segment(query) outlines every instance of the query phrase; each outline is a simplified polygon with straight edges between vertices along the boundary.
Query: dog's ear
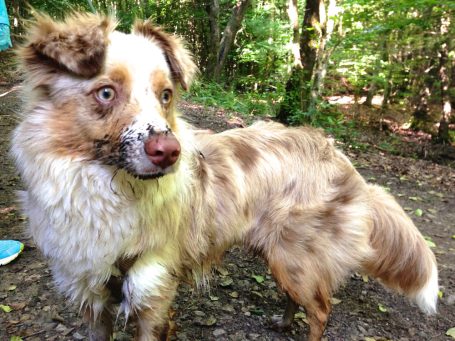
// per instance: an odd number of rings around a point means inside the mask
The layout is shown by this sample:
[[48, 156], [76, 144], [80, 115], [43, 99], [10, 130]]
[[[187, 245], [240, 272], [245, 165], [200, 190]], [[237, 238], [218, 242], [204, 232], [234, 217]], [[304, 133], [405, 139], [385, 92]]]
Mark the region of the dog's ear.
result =
[[108, 34], [115, 29], [116, 22], [108, 17], [91, 14], [74, 14], [68, 17], [63, 22], [58, 22], [46, 15], [38, 13], [30, 25], [28, 37], [24, 46], [19, 49], [18, 54], [26, 73], [36, 72], [40, 73], [58, 69], [68, 71], [78, 76], [85, 77], [92, 77], [101, 71], [106, 53], [106, 47], [108, 43]]
[[152, 25], [150, 21], [145, 21], [137, 20], [133, 27], [133, 33], [149, 38], [156, 42], [163, 51], [165, 55], [172, 74], [173, 80], [180, 83], [184, 90], [188, 90], [191, 83], [197, 71], [197, 68], [189, 51], [184, 46], [181, 40], [177, 37], [166, 33], [158, 27]]

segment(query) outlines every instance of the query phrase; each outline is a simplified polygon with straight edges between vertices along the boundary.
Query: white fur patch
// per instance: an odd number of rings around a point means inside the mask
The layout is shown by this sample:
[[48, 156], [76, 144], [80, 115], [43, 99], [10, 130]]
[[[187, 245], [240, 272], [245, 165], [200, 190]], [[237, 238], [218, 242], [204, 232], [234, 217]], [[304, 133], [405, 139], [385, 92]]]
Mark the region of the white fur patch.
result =
[[435, 264], [433, 264], [431, 275], [428, 281], [424, 287], [418, 292], [415, 298], [416, 302], [422, 311], [428, 314], [435, 314], [437, 311], [437, 304], [439, 287], [438, 282], [438, 272]]
[[123, 291], [124, 299], [121, 305], [120, 311], [123, 311], [127, 318], [135, 309], [146, 306], [146, 302], [145, 298], [156, 297], [160, 297], [160, 290], [159, 288], [165, 284], [165, 278], [168, 274], [167, 270], [163, 264], [153, 259], [153, 256], [144, 256], [134, 264], [134, 266], [128, 273], [128, 275], [123, 284], [122, 291]]

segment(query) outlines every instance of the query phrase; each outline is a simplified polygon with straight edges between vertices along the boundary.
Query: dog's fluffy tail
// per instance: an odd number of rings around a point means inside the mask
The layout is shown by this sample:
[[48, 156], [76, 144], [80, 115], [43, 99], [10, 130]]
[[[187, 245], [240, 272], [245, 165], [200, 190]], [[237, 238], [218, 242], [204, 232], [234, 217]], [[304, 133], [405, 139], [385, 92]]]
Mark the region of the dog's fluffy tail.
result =
[[371, 232], [370, 242], [375, 252], [372, 258], [367, 261], [365, 270], [371, 275], [377, 278], [385, 285], [413, 299], [424, 312], [428, 314], [436, 313], [436, 307], [438, 295], [438, 276], [436, 263], [434, 255], [420, 233], [411, 220], [393, 197], [377, 186], [369, 185], [373, 219], [373, 228]]

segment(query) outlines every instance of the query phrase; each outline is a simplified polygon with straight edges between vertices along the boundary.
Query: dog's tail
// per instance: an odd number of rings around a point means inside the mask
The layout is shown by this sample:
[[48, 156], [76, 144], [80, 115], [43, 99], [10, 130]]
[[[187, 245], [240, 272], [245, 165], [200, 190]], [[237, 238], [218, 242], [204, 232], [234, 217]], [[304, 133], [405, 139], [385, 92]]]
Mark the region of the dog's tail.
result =
[[438, 295], [438, 275], [435, 257], [421, 234], [411, 220], [393, 197], [377, 186], [369, 185], [373, 219], [373, 227], [370, 238], [371, 245], [374, 250], [373, 257], [367, 261], [366, 268], [367, 273], [377, 278], [385, 285], [413, 299], [424, 312], [428, 314], [436, 313], [436, 307]]

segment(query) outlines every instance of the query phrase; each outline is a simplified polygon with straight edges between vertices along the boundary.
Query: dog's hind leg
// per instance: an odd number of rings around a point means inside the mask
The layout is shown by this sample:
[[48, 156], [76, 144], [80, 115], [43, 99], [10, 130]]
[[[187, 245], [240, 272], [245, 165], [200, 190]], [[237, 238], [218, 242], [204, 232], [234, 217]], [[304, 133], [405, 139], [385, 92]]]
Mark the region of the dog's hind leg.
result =
[[275, 250], [282, 255], [273, 255], [269, 260], [269, 265], [272, 272], [279, 285], [288, 296], [288, 304], [282, 320], [277, 325], [285, 327], [291, 324], [295, 313], [299, 305], [304, 307], [305, 309], [310, 329], [308, 340], [313, 341], [317, 341], [321, 339], [331, 310], [330, 297], [330, 291], [327, 287], [327, 284], [323, 278], [318, 278], [317, 274], [304, 270], [304, 268], [293, 263], [293, 259], [286, 263], [285, 259], [293, 255], [287, 255], [283, 252]]
[[266, 259], [273, 274], [279, 285], [295, 303], [291, 304], [281, 323], [285, 325], [290, 323], [295, 306], [299, 305], [305, 308], [310, 328], [309, 340], [314, 341], [321, 340], [331, 309], [330, 297], [333, 292], [352, 270], [358, 269], [371, 250], [368, 244], [368, 234], [364, 233], [366, 221], [357, 215], [357, 211], [363, 212], [360, 205], [351, 208], [347, 205], [340, 205], [336, 206], [323, 204], [303, 209], [296, 206], [288, 210], [288, 215], [271, 212], [272, 216], [282, 218], [265, 220], [260, 229], [253, 234], [251, 240], [256, 249], [259, 249]]
[[283, 330], [287, 328], [292, 324], [294, 317], [295, 313], [299, 310], [299, 306], [286, 292], [287, 300], [285, 311], [282, 317], [278, 319], [273, 321], [273, 327], [278, 330]]

